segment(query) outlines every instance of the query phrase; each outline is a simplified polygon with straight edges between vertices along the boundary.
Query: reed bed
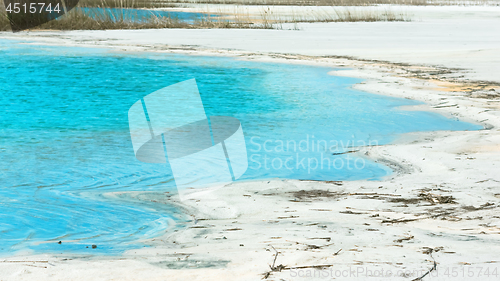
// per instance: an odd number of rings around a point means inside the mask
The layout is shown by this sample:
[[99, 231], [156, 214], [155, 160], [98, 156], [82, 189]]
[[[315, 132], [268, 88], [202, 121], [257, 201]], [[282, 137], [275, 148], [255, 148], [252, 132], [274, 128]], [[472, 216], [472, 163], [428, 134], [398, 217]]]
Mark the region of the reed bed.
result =
[[[325, 7], [311, 11], [298, 10], [290, 15], [285, 15], [274, 11], [271, 6], [262, 7], [261, 13], [250, 15], [249, 11], [240, 5], [234, 5], [233, 11], [218, 9], [211, 12], [208, 8], [203, 12], [204, 16], [188, 21], [169, 16], [160, 16], [153, 14], [144, 19], [138, 20], [137, 9], [166, 7], [171, 4], [164, 2], [149, 0], [81, 0], [77, 7], [57, 19], [39, 25], [34, 29], [51, 30], [92, 30], [125, 29], [179, 28], [242, 28], [265, 29], [283, 29], [283, 24], [292, 23], [296, 25], [292, 29], [297, 29], [297, 23], [306, 22], [351, 22], [362, 21], [366, 22], [383, 21], [411, 21], [411, 17], [403, 13], [397, 13], [388, 8], [384, 10], [358, 10], [351, 7], [341, 7], [335, 6]], [[11, 25], [5, 12], [0, 12], [0, 31], [11, 30]], [[16, 22], [27, 22], [40, 20], [30, 15], [16, 14]], [[124, 13], [124, 9], [134, 8]], [[92, 13], [86, 8], [93, 8]], [[4, 6], [0, 0], [0, 4], [3, 10]], [[210, 15], [220, 15], [214, 17]]]
[[[264, 29], [283, 29], [283, 24], [292, 23], [296, 25], [291, 28], [297, 30], [297, 23], [308, 22], [357, 22], [394, 21], [411, 21], [411, 17], [404, 13], [395, 12], [388, 8], [384, 10], [358, 10], [346, 7], [326, 7], [320, 10], [307, 12], [303, 11], [294, 12], [290, 15], [275, 13], [271, 7], [264, 7], [258, 15], [250, 15], [248, 11], [236, 5], [233, 11], [229, 12], [220, 10], [206, 10], [203, 16], [188, 22], [174, 17], [157, 16], [153, 14], [148, 18], [140, 20], [133, 20], [138, 18], [133, 9], [125, 14], [119, 10], [101, 10], [104, 12], [90, 12], [80, 7], [75, 8], [59, 18], [48, 22], [36, 27], [36, 29], [49, 30], [96, 30], [119, 29], [142, 29], [165, 28], [241, 28]], [[0, 31], [10, 30], [10, 23], [5, 14], [0, 14]], [[214, 18], [213, 14], [220, 15]]]
[[[199, 19], [191, 23], [187, 23], [178, 19], [169, 17], [160, 17], [154, 16], [144, 21], [138, 22], [125, 18], [120, 18], [120, 14], [112, 16], [90, 16], [80, 10], [72, 11], [58, 19], [50, 21], [34, 28], [33, 30], [101, 30], [124, 29], [149, 29], [172, 28], [260, 28], [270, 28], [258, 24], [238, 22], [229, 22], [225, 20], [217, 20], [210, 18]], [[0, 31], [11, 31], [10, 22], [6, 16], [0, 15]]]
[[279, 6], [277, 5], [286, 6], [370, 6], [386, 4], [389, 5], [398, 5], [421, 6], [427, 5], [432, 6], [454, 5], [467, 6], [481, 6], [485, 5], [500, 6], [500, 0], [165, 0], [161, 2], [167, 5], [176, 5], [177, 7], [189, 4], [220, 4], [243, 5], [261, 5], [265, 6], [268, 5]]
[[147, 0], [79, 0], [79, 7], [95, 7], [118, 8], [148, 8], [152, 9], [159, 8], [166, 8], [177, 7], [178, 4], [169, 1]]
[[[253, 5], [260, 5], [267, 6], [265, 5], [298, 6], [368, 6], [384, 4], [405, 5], [428, 5], [429, 0], [186, 0], [165, 0], [171, 4], [187, 4], [185, 3], [194, 4], [220, 4]], [[454, 1], [456, 0], [449, 0]]]
[[[123, 29], [148, 29], [171, 28], [251, 28], [259, 29], [266, 28], [274, 28], [270, 25], [257, 23], [249, 21], [238, 16], [229, 19], [207, 15], [188, 21], [169, 16], [159, 16], [152, 14], [145, 19], [137, 20], [139, 17], [136, 10], [131, 10], [124, 13], [120, 10], [109, 10], [97, 13], [88, 11], [80, 7], [77, 7], [58, 18], [42, 24], [32, 29], [39, 30], [100, 30]], [[5, 12], [0, 12], [0, 31], [8, 31], [12, 30], [10, 21]], [[40, 19], [35, 18], [31, 15], [15, 14], [16, 20], [14, 21], [22, 24], [31, 21], [40, 22]]]
[[189, 6], [193, 4], [220, 4], [243, 5], [261, 5], [265, 6], [270, 5], [293, 6], [369, 6], [385, 4], [400, 5], [460, 5], [458, 4], [483, 5], [489, 3], [500, 2], [499, 0], [80, 0], [79, 5], [83, 7], [97, 7], [101, 6], [110, 7], [146, 8], [164, 8]]
[[356, 7], [322, 7], [318, 9], [311, 10], [297, 9], [292, 8], [287, 11], [277, 11], [271, 6], [263, 7], [259, 13], [249, 14], [248, 10], [241, 7], [232, 11], [216, 9], [216, 11], [207, 9], [203, 12], [207, 13], [226, 14], [232, 14], [224, 18], [242, 23], [248, 22], [258, 24], [265, 28], [282, 28], [283, 24], [291, 23], [296, 24], [300, 23], [327, 22], [364, 22], [387, 21], [402, 21], [407, 22], [412, 20], [411, 14], [401, 11], [397, 12], [388, 7], [384, 9], [356, 9]]

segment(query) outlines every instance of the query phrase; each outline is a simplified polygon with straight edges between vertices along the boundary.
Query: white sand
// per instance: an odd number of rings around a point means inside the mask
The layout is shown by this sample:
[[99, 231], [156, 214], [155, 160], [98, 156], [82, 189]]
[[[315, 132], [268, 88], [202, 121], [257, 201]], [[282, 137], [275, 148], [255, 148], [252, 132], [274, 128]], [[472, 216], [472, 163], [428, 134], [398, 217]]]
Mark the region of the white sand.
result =
[[[500, 63], [500, 7], [481, 6], [477, 7], [438, 7], [405, 7], [407, 12], [414, 15], [414, 22], [330, 23], [298, 24], [299, 30], [260, 30], [250, 29], [240, 30], [236, 29], [192, 30], [180, 29], [146, 30], [91, 31], [10, 33], [0, 33], [0, 38], [27, 38], [56, 43], [72, 44], [76, 43], [84, 45], [147, 46], [158, 49], [192, 47], [199, 49], [222, 50], [234, 50], [258, 53], [286, 53], [319, 56], [327, 55], [350, 56], [362, 59], [372, 59], [415, 64], [440, 65], [452, 68], [465, 68], [464, 74], [467, 78], [500, 82], [498, 67]], [[290, 25], [283, 25], [283, 29], [294, 28]]]
[[[54, 44], [115, 47], [128, 50], [180, 51], [196, 54], [244, 55], [241, 58], [351, 67], [331, 74], [367, 78], [354, 88], [376, 93], [419, 100], [427, 103], [415, 109], [434, 111], [452, 117], [485, 125], [489, 130], [466, 132], [438, 132], [405, 134], [393, 145], [363, 148], [358, 154], [387, 164], [396, 171], [392, 176], [382, 181], [359, 181], [332, 183], [279, 180], [239, 183], [227, 186], [195, 200], [179, 203], [172, 197], [171, 203], [180, 204], [199, 220], [147, 243], [154, 247], [129, 251], [120, 257], [80, 258], [61, 255], [21, 255], [0, 260], [0, 280], [260, 280], [273, 262], [274, 252], [271, 245], [279, 252], [276, 263], [287, 267], [323, 265], [334, 265], [321, 272], [324, 278], [298, 278], [299, 271], [287, 269], [271, 274], [267, 280], [331, 280], [331, 274], [338, 280], [413, 280], [433, 267], [434, 258], [438, 269], [422, 280], [496, 280], [500, 274], [500, 213], [499, 167], [500, 163], [500, 99], [485, 98], [487, 93], [498, 94], [488, 88], [472, 93], [443, 91], [460, 85], [413, 78], [417, 76], [435, 76], [444, 80], [457, 79], [462, 75], [461, 81], [484, 80], [499, 81], [500, 45], [498, 7], [452, 7], [472, 14], [464, 21], [450, 11], [446, 19], [431, 17], [412, 23], [367, 23], [303, 24], [300, 31], [286, 30], [156, 30], [89, 32], [39, 32], [12, 34], [2, 32], [1, 37], [33, 40]], [[419, 65], [439, 65], [450, 68], [460, 67], [468, 70], [428, 75], [436, 69], [425, 67], [407, 67], [396, 64], [350, 60], [343, 58], [311, 58], [315, 55], [337, 55], [387, 60], [393, 63], [407, 62]], [[405, 269], [409, 275], [389, 278], [366, 277], [367, 269], [376, 275], [382, 269], [400, 275]], [[303, 197], [292, 192], [319, 190], [334, 192], [328, 197]], [[443, 7], [416, 7], [415, 10], [427, 9], [445, 14]], [[283, 55], [274, 55], [269, 53], [304, 55], [292, 57], [304, 60], [286, 60]], [[315, 273], [309, 266], [300, 274]], [[496, 272], [498, 276], [485, 276], [486, 268], [489, 274]], [[48, 262], [10, 262], [23, 260]]]

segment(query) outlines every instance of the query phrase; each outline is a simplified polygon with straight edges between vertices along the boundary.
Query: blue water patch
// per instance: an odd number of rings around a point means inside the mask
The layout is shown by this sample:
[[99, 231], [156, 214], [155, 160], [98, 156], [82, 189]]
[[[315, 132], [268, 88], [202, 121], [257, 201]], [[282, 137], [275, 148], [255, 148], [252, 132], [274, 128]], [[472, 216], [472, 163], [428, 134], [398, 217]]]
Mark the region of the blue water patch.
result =
[[[231, 116], [240, 119], [245, 136], [250, 166], [241, 180], [280, 178], [290, 179], [335, 180], [379, 179], [391, 173], [387, 167], [345, 152], [356, 150], [356, 146], [387, 144], [403, 133], [421, 131], [446, 130], [478, 130], [481, 126], [446, 118], [436, 113], [400, 110], [399, 106], [420, 104], [414, 101], [371, 94], [351, 89], [351, 85], [362, 80], [328, 75], [331, 68], [245, 61], [229, 58], [147, 53], [122, 53], [101, 49], [26, 45], [14, 41], [0, 40], [0, 86], [2, 98], [0, 111], [0, 253], [10, 254], [18, 250], [29, 249], [40, 252], [117, 253], [139, 246], [137, 240], [161, 234], [176, 211], [166, 206], [161, 208], [126, 201], [112, 200], [105, 193], [135, 191], [175, 192], [175, 184], [168, 164], [151, 164], [139, 162], [135, 157], [130, 138], [127, 113], [132, 104], [156, 90], [192, 78], [196, 78], [207, 115]], [[86, 248], [93, 244], [99, 245], [97, 249]], [[58, 244], [58, 240], [71, 241]]]
[[173, 20], [177, 20], [180, 22], [192, 23], [197, 20], [200, 20], [212, 17], [216, 17], [216, 15], [210, 14], [190, 12], [155, 10], [142, 9], [122, 8], [82, 8], [78, 7], [74, 10], [82, 10], [86, 14], [94, 18], [100, 19], [105, 19], [109, 18], [115, 21], [119, 21], [121, 20], [135, 22], [143, 22], [153, 17], [162, 17], [169, 18]]

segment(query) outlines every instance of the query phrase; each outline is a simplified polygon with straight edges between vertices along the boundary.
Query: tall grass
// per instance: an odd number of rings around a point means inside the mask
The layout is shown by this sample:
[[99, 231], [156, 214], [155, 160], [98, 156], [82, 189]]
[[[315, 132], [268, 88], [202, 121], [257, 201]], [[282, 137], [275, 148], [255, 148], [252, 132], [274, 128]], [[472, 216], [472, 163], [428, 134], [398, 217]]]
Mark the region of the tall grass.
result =
[[366, 10], [358, 11], [347, 8], [343, 9], [335, 8], [334, 11], [336, 17], [330, 19], [334, 22], [356, 22], [361, 21], [365, 22], [388, 21], [411, 21], [411, 17], [407, 14], [402, 12], [399, 13], [395, 12], [388, 8], [383, 11]]
[[[101, 30], [124, 29], [150, 29], [173, 28], [264, 28], [259, 25], [255, 25], [251, 23], [234, 23], [223, 20], [214, 19], [209, 17], [205, 17], [190, 23], [171, 17], [165, 17], [152, 15], [148, 19], [140, 21], [135, 21], [123, 16], [123, 13], [100, 13], [96, 15], [90, 15], [81, 9], [75, 9], [55, 20], [50, 21], [32, 29], [35, 30]], [[11, 27], [6, 16], [0, 15], [0, 31], [10, 31]]]
[[[168, 16], [159, 16], [152, 13], [148, 18], [140, 20], [136, 10], [128, 10], [125, 14], [122, 9], [144, 6], [147, 0], [83, 0], [78, 6], [59, 18], [40, 25], [33, 29], [66, 30], [91, 30], [124, 29], [176, 28], [248, 28], [263, 29], [282, 28], [283, 24], [289, 23], [312, 22], [346, 22], [363, 21], [367, 22], [380, 21], [411, 21], [410, 17], [402, 13], [396, 13], [389, 9], [383, 10], [361, 10], [345, 7], [326, 7], [309, 11], [300, 11], [287, 16], [280, 13], [275, 13], [271, 6], [263, 7], [260, 13], [251, 15], [248, 10], [239, 5], [235, 5], [233, 12], [224, 11], [220, 9], [212, 11], [207, 8], [202, 17], [189, 22]], [[0, 13], [0, 31], [10, 30], [10, 23], [5, 13]], [[30, 15], [17, 14], [17, 22], [27, 22], [40, 20]], [[83, 7], [97, 7], [90, 10]], [[104, 8], [120, 8], [103, 10]], [[213, 14], [220, 15], [214, 18]]]
[[[280, 27], [284, 24], [289, 23], [295, 23], [293, 24], [308, 22], [308, 23], [317, 22], [364, 22], [387, 21], [411, 21], [411, 16], [405, 12], [394, 12], [391, 8], [379, 9], [356, 9], [356, 7], [326, 7], [310, 10], [299, 9], [298, 11], [292, 8], [285, 12], [281, 11], [276, 12], [271, 6], [266, 7], [262, 7], [260, 12], [250, 17], [247, 10], [246, 14], [243, 12], [235, 13], [228, 18], [237, 18], [241, 21], [243, 21], [239, 18], [243, 18], [245, 22], [253, 22], [267, 28], [275, 28]], [[206, 13], [210, 13], [210, 10], [205, 10]], [[218, 12], [222, 14], [224, 12]]]
[[[148, 18], [143, 20], [132, 20], [138, 16], [132, 11], [124, 13], [119, 10], [109, 10], [91, 14], [86, 10], [77, 7], [59, 18], [48, 22], [36, 27], [35, 29], [50, 30], [96, 30], [119, 29], [141, 29], [164, 28], [241, 28], [264, 29], [281, 29], [282, 25], [287, 23], [318, 22], [356, 22], [361, 21], [365, 22], [384, 21], [411, 21], [410, 17], [403, 13], [397, 13], [389, 9], [383, 10], [358, 10], [350, 8], [336, 7], [326, 8], [320, 11], [295, 13], [291, 15], [285, 16], [275, 12], [269, 7], [263, 8], [259, 15], [251, 16], [243, 10], [235, 11], [232, 15], [215, 17], [209, 15], [215, 13], [212, 11], [207, 11], [205, 15], [190, 22], [188, 22], [172, 17], [157, 16], [153, 14]], [[10, 24], [5, 14], [0, 14], [0, 30], [5, 31], [10, 29]], [[297, 29], [296, 25], [293, 29]]]
[[[305, 6], [368, 6], [382, 4], [414, 5], [427, 5], [428, 0], [193, 0], [197, 3], [226, 4], [262, 5], [282, 5]], [[172, 1], [177, 1], [175, 0], [169, 0]]]
[[163, 0], [164, 5], [171, 5], [200, 4], [227, 4], [250, 5], [261, 5], [265, 6], [269, 5], [300, 6], [370, 6], [384, 4], [421, 6], [422, 5], [491, 5], [496, 6], [500, 5], [499, 0]]
[[[94, 8], [92, 12], [79, 7], [77, 7], [58, 18], [37, 26], [32, 29], [39, 30], [97, 30], [120, 29], [187, 28], [271, 28], [273, 26], [256, 23], [238, 16], [233, 19], [229, 19], [218, 17], [214, 17], [207, 14], [191, 21], [181, 20], [177, 18], [169, 16], [158, 16], [152, 13], [150, 16], [144, 19], [138, 20], [139, 16], [136, 10], [129, 10], [125, 13], [120, 9], [114, 9], [102, 10], [96, 13]], [[11, 25], [6, 13], [0, 13], [0, 31], [11, 31]], [[16, 14], [16, 22], [25, 23], [31, 21], [40, 22], [39, 18], [35, 18], [31, 15]], [[117, 6], [117, 8], [122, 8], [122, 6]]]
[[118, 8], [163, 8], [176, 7], [177, 5], [168, 1], [148, 0], [79, 0], [79, 7], [95, 7]]

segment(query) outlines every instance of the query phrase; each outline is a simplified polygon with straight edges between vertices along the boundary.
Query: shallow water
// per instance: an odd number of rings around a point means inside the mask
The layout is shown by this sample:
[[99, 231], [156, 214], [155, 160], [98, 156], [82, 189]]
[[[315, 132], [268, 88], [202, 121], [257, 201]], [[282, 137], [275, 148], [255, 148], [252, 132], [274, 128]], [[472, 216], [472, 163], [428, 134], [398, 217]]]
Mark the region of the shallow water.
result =
[[191, 23], [197, 20], [205, 19], [207, 17], [215, 17], [215, 15], [201, 13], [189, 12], [170, 11], [152, 10], [143, 9], [121, 8], [75, 8], [82, 10], [87, 14], [94, 17], [99, 17], [110, 18], [118, 20], [122, 19], [130, 21], [137, 22], [145, 21], [153, 17], [164, 17], [173, 19], [182, 22]]
[[[149, 164], [136, 161], [128, 129], [127, 113], [133, 103], [158, 89], [196, 77], [207, 115], [233, 116], [241, 121], [247, 144], [250, 167], [240, 180], [278, 178], [330, 180], [379, 179], [391, 172], [388, 168], [348, 154], [337, 154], [354, 149], [351, 144], [386, 144], [404, 132], [440, 130], [477, 130], [480, 126], [449, 119], [435, 113], [399, 110], [398, 106], [419, 104], [414, 101], [381, 96], [353, 90], [349, 86], [361, 80], [328, 75], [329, 68], [243, 61], [227, 58], [141, 53], [120, 53], [99, 49], [26, 45], [0, 39], [0, 87], [3, 101], [0, 105], [0, 252], [6, 255], [25, 248], [41, 252], [114, 253], [140, 246], [136, 240], [161, 234], [175, 211], [167, 206], [160, 208], [110, 200], [101, 194], [108, 192], [149, 190], [175, 192], [175, 185], [168, 164]], [[309, 159], [336, 161], [330, 168], [308, 165]], [[277, 165], [291, 158], [296, 160], [285, 167]], [[73, 240], [68, 243], [38, 243], [58, 240]], [[93, 244], [99, 245], [97, 249], [85, 248]]]

